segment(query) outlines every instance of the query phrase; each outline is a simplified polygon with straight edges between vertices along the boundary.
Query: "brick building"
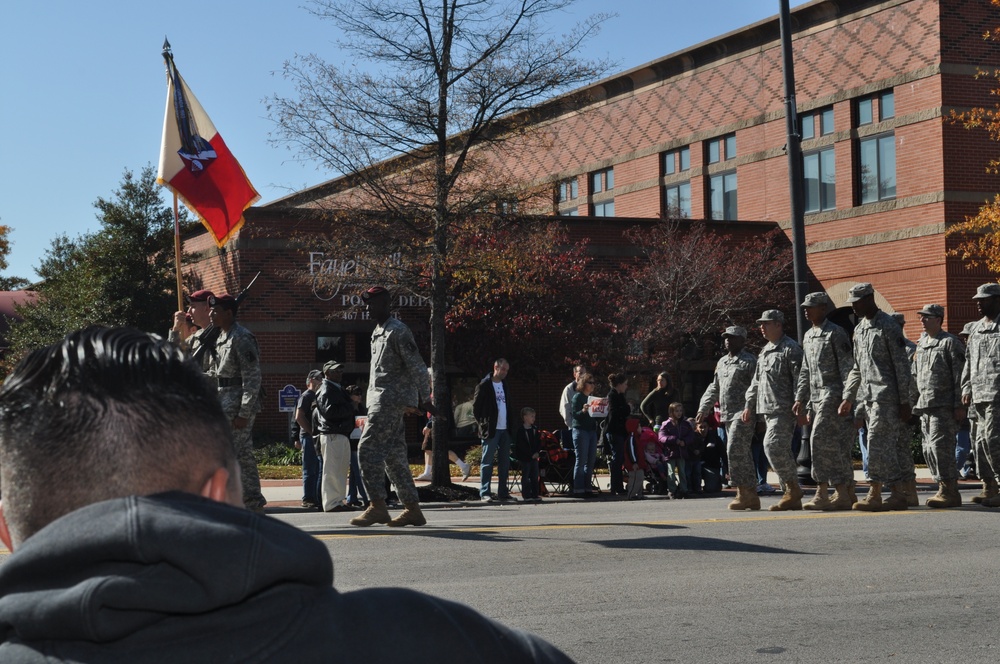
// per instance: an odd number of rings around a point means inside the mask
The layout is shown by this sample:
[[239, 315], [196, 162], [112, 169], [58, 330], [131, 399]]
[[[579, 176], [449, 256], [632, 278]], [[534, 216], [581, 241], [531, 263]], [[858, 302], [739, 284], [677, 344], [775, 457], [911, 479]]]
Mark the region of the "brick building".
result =
[[[824, 288], [842, 308], [848, 287], [860, 281], [873, 282], [882, 308], [907, 315], [910, 336], [917, 336], [916, 311], [930, 301], [947, 306], [946, 328], [954, 332], [977, 315], [970, 294], [986, 278], [947, 254], [946, 227], [974, 213], [999, 190], [997, 177], [985, 174], [985, 163], [998, 147], [982, 132], [972, 132], [944, 121], [950, 110], [991, 105], [992, 78], [975, 79], [977, 70], [1000, 68], [1000, 46], [981, 37], [1000, 22], [1000, 12], [986, 0], [817, 0], [792, 11], [794, 60], [805, 172], [807, 260], [814, 288]], [[620, 237], [620, 226], [667, 215], [707, 219], [756, 233], [776, 224], [790, 233], [783, 85], [778, 21], [776, 16], [611, 77], [573, 93], [574, 109], [542, 113], [550, 145], [501, 166], [524, 182], [552, 188], [552, 205], [534, 212], [564, 216], [570, 231], [591, 236], [595, 253]], [[240, 316], [261, 342], [269, 403], [259, 421], [269, 432], [280, 428], [275, 395], [285, 383], [300, 385], [308, 369], [330, 356], [348, 363], [348, 379], [367, 375], [369, 321], [361, 320], [347, 293], [326, 293], [300, 285], [292, 277], [312, 270], [343, 269], [350, 256], [319, 256], [291, 238], [330, 230], [305, 219], [298, 211], [335, 199], [350, 187], [340, 178], [249, 211], [246, 229], [221, 252], [204, 234], [187, 238], [184, 250], [196, 255], [189, 266], [192, 285], [234, 291], [260, 270], [264, 273]], [[520, 388], [523, 402], [539, 407], [541, 425], [554, 427], [554, 405], [569, 372]], [[426, 329], [419, 300], [399, 302], [401, 317], [413, 327], [427, 359]], [[457, 392], [475, 378], [455, 376]], [[795, 303], [775, 303], [789, 314]]]

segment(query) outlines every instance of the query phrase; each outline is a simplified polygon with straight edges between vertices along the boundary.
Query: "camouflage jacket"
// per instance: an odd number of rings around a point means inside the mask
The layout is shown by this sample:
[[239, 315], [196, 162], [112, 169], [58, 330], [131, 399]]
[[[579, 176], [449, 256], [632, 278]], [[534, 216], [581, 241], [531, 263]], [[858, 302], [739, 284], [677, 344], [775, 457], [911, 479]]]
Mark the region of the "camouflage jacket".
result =
[[376, 326], [371, 339], [371, 353], [370, 376], [366, 402], [369, 413], [381, 410], [401, 409], [429, 401], [430, 381], [426, 367], [419, 353], [412, 333], [406, 325], [397, 319], [390, 317], [384, 324]]
[[844, 386], [854, 362], [850, 340], [844, 328], [825, 319], [821, 326], [813, 326], [803, 336], [803, 360], [797, 383], [795, 400], [804, 403], [822, 403], [832, 400], [838, 403], [842, 400]]
[[712, 382], [705, 391], [699, 406], [699, 412], [706, 414], [712, 413], [715, 403], [719, 401], [722, 421], [727, 422], [739, 417], [744, 408], [746, 391], [752, 380], [758, 359], [744, 349], [735, 357], [728, 354], [718, 360]]
[[910, 405], [910, 395], [911, 371], [906, 352], [907, 347], [900, 326], [887, 314], [879, 309], [872, 319], [861, 318], [854, 329], [854, 365], [845, 384], [844, 399], [853, 403], [869, 401]]
[[795, 391], [804, 353], [797, 342], [785, 335], [776, 343], [768, 342], [760, 351], [753, 379], [746, 393], [746, 407], [754, 414], [790, 414], [795, 397]]
[[934, 337], [923, 335], [919, 340], [911, 363], [913, 379], [911, 386], [911, 400], [914, 404], [914, 411], [935, 408], [956, 408], [961, 406], [961, 395], [962, 375], [965, 363], [965, 349], [959, 338], [943, 330]]
[[228, 332], [221, 331], [215, 345], [215, 353], [211, 355], [206, 375], [218, 382], [220, 400], [227, 415], [231, 417], [237, 416], [249, 419], [262, 409], [259, 400], [261, 377], [258, 343], [250, 330], [235, 322]]
[[171, 328], [168, 333], [168, 340], [178, 346], [201, 367], [207, 373], [209, 365], [216, 354], [215, 346], [220, 330], [211, 324], [205, 328], [196, 330], [187, 340], [182, 340], [177, 332]]
[[968, 338], [967, 359], [962, 376], [962, 395], [971, 395], [973, 403], [989, 403], [1000, 400], [1000, 323], [985, 317], [976, 322]]

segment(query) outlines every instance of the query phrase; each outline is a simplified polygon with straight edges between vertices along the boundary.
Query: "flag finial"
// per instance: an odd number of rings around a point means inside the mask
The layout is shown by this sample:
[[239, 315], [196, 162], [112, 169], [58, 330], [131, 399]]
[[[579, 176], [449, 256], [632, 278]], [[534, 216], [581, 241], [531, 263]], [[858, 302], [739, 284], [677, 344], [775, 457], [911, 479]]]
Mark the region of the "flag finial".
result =
[[171, 57], [172, 55], [171, 45], [169, 43], [166, 36], [165, 37], [163, 47], [162, 55], [166, 58]]

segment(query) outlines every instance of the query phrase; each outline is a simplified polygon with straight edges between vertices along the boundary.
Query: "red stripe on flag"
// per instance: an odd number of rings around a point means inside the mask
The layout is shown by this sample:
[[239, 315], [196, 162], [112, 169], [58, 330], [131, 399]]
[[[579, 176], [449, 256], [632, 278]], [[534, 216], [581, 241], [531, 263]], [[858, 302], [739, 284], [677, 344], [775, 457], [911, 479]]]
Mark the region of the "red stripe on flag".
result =
[[188, 207], [196, 211], [209, 231], [213, 234], [218, 245], [222, 246], [243, 225], [243, 211], [260, 198], [238, 163], [219, 134], [209, 141], [218, 156], [202, 172], [194, 173], [186, 166], [169, 181], [169, 185], [184, 200]]

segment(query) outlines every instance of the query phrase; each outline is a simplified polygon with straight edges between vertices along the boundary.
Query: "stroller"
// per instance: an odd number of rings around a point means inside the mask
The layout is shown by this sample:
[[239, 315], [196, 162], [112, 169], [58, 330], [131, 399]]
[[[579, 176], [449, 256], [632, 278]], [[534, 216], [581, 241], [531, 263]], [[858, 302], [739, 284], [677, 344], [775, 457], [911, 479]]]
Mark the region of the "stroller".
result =
[[546, 483], [550, 486], [553, 493], [567, 493], [572, 485], [572, 476], [575, 460], [573, 451], [563, 448], [557, 434], [543, 430], [539, 432], [541, 448], [540, 461], [540, 479], [542, 483], [540, 495], [547, 495]]

